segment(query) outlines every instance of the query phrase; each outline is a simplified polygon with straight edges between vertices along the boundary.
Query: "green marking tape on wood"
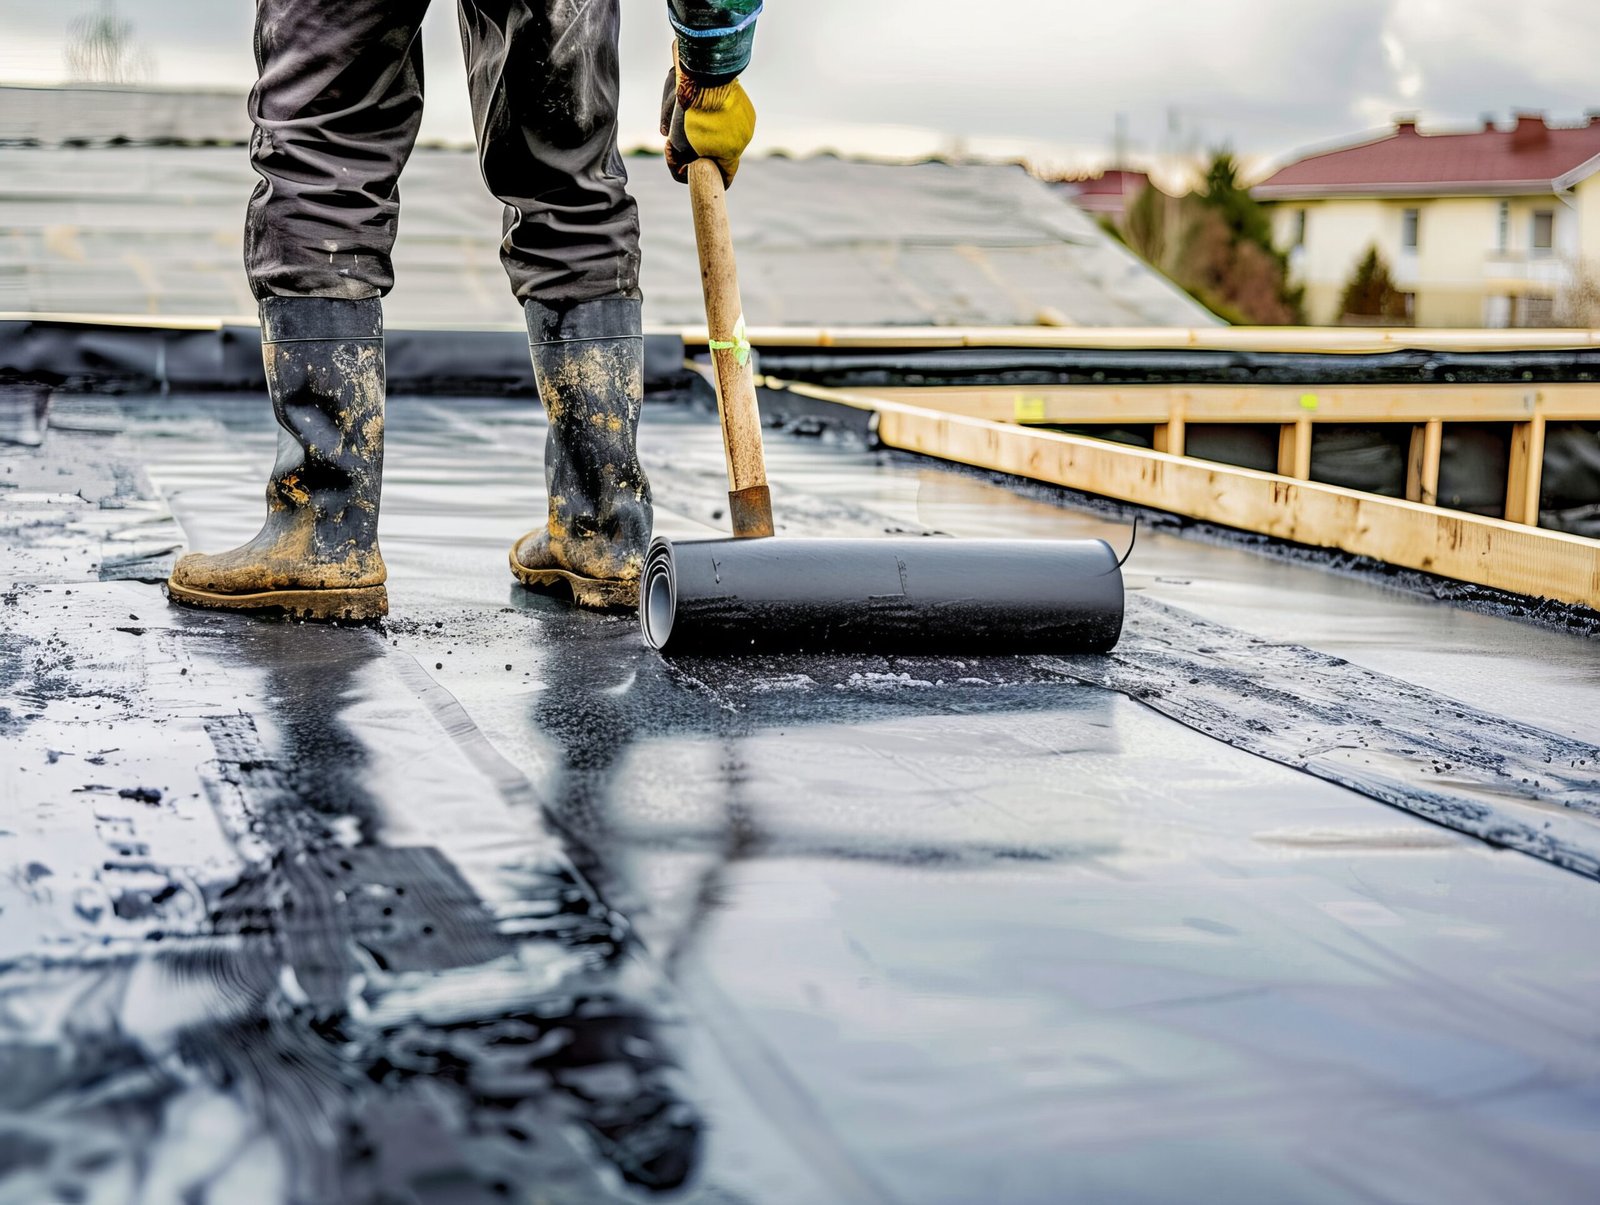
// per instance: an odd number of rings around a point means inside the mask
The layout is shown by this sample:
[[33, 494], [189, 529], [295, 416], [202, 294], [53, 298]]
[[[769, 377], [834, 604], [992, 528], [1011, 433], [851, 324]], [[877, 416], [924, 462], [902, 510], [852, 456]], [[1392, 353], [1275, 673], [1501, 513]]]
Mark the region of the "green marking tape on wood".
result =
[[708, 345], [711, 350], [734, 350], [736, 362], [742, 366], [748, 363], [752, 346], [748, 340], [745, 319], [742, 312], [735, 324], [732, 341], [727, 341], [709, 338]]

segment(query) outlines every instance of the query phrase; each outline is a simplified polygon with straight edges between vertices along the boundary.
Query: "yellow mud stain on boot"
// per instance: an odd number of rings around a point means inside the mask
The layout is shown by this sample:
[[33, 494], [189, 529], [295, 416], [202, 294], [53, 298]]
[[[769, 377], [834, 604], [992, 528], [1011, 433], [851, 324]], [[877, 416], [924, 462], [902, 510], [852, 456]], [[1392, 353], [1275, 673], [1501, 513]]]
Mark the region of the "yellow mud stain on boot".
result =
[[280, 431], [279, 455], [267, 491], [267, 518], [259, 534], [243, 545], [219, 554], [188, 554], [177, 563], [168, 581], [169, 597], [178, 603], [222, 609], [276, 612], [309, 619], [368, 621], [387, 612], [386, 569], [376, 535], [383, 434], [384, 373], [381, 345], [373, 341], [311, 340], [263, 344], [263, 361]]
[[292, 473], [282, 478], [279, 484], [279, 490], [282, 495], [294, 504], [302, 506], [308, 504], [311, 500], [310, 494], [301, 487], [297, 476]]

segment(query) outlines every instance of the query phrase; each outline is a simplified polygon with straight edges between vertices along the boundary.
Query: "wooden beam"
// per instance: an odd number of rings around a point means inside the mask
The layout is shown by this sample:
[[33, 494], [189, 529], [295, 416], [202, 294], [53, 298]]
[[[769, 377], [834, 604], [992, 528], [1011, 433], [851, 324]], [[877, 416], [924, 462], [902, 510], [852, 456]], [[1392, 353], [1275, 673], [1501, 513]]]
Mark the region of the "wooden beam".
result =
[[1413, 427], [1409, 449], [1405, 495], [1408, 500], [1426, 505], [1436, 505], [1442, 453], [1442, 420], [1432, 419]]
[[1167, 422], [1156, 426], [1154, 431], [1153, 444], [1155, 450], [1177, 456], [1186, 455], [1186, 436], [1187, 414], [1186, 407], [1182, 401], [1176, 401], [1169, 411]]
[[1505, 515], [1509, 522], [1538, 526], [1545, 441], [1545, 416], [1537, 413], [1529, 422], [1515, 424], [1512, 432]]
[[1433, 418], [1467, 422], [1526, 422], [1536, 410], [1551, 418], [1574, 421], [1600, 421], [1600, 386], [1589, 384], [1520, 385], [1429, 384], [1412, 386], [1372, 385], [1338, 387], [1195, 385], [1063, 386], [1008, 388], [987, 386], [871, 388], [862, 392], [927, 408], [999, 421], [1059, 425], [1165, 423], [1175, 408], [1182, 407], [1187, 423], [1286, 423], [1304, 417], [1316, 422], [1424, 422]]
[[887, 446], [1024, 477], [1308, 545], [1339, 549], [1414, 569], [1517, 593], [1600, 609], [1600, 541], [1305, 481], [1058, 433], [954, 415], [862, 395], [770, 380], [766, 383], [805, 396], [876, 413], [878, 438]]
[[1293, 422], [1283, 424], [1280, 428], [1278, 460], [1278, 474], [1298, 480], [1308, 480], [1310, 476], [1312, 441], [1312, 421], [1308, 418], [1300, 418]]
[[[1563, 350], [1600, 347], [1600, 330], [1464, 329], [1255, 327], [1131, 328], [1035, 326], [993, 327], [826, 327], [748, 327], [748, 338], [758, 347], [908, 348], [913, 347], [990, 347], [1149, 350], [1171, 349], [1343, 354], [1365, 354], [1399, 350], [1482, 351]], [[701, 325], [651, 329], [678, 334], [691, 346], [706, 346], [706, 329]]]

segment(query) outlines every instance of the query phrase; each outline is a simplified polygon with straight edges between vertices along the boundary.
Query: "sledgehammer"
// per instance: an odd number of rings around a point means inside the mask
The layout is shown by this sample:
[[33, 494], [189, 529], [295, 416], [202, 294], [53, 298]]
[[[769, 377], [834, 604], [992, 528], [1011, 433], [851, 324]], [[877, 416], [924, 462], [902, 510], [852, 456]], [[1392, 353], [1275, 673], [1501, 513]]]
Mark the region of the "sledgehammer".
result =
[[733, 653], [753, 650], [984, 651], [1107, 651], [1117, 643], [1122, 626], [1124, 595], [1119, 560], [1103, 540], [1061, 541], [990, 540], [966, 541], [936, 538], [836, 539], [775, 539], [757, 399], [720, 169], [704, 158], [690, 163], [688, 175], [727, 470], [733, 539], [678, 541], [656, 536], [647, 554], [640, 590], [640, 621], [648, 644], [665, 652]]

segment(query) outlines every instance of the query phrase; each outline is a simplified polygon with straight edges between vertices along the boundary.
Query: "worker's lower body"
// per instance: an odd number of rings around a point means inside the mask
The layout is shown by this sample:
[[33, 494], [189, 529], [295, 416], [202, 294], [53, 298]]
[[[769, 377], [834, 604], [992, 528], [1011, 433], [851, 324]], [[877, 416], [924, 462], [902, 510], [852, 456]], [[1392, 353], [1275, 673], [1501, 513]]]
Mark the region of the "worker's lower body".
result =
[[[257, 0], [256, 51], [260, 77], [248, 101], [256, 129], [249, 152], [260, 180], [248, 206], [245, 266], [263, 318], [263, 353], [283, 450], [268, 487], [268, 522], [255, 540], [222, 555], [184, 557], [169, 582], [174, 600], [216, 607], [281, 610], [316, 618], [367, 618], [387, 611], [377, 520], [382, 456], [383, 373], [380, 300], [392, 287], [399, 176], [414, 144], [422, 112], [421, 22], [428, 0]], [[491, 192], [506, 204], [501, 260], [527, 316], [535, 379], [550, 422], [546, 451], [548, 521], [512, 548], [512, 570], [526, 585], [567, 591], [586, 606], [632, 605], [651, 529], [650, 495], [635, 445], [643, 378], [637, 213], [616, 144], [620, 0], [459, 0], [460, 23], [482, 172]], [[360, 425], [362, 470], [336, 482], [331, 467], [356, 450], [342, 435]], [[302, 488], [307, 478], [326, 471], [322, 493]]]

